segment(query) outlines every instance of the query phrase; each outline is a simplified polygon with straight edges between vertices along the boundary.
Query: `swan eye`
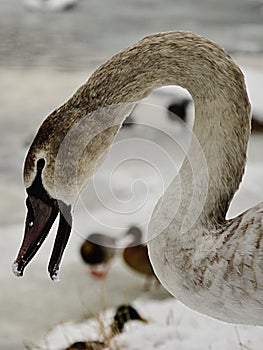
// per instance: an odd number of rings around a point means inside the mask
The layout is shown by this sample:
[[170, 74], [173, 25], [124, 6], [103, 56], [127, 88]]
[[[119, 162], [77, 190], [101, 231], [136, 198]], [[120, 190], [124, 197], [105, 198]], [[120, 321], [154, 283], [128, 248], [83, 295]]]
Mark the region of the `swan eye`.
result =
[[28, 225], [29, 227], [33, 227], [34, 224], [33, 221], [30, 221]]

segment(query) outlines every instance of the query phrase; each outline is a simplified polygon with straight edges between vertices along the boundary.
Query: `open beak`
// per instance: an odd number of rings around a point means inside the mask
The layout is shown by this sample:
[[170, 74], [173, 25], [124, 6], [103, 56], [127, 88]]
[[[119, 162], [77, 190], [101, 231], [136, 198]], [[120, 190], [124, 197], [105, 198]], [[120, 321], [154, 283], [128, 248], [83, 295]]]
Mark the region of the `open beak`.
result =
[[24, 237], [16, 259], [13, 265], [13, 270], [16, 276], [22, 276], [25, 268], [35, 255], [41, 246], [48, 234], [59, 212], [60, 214], [60, 218], [57, 235], [55, 241], [48, 268], [49, 273], [52, 280], [56, 280], [58, 276], [59, 265], [71, 231], [72, 224], [71, 207], [66, 205], [62, 202], [58, 202], [57, 200], [51, 200], [47, 202], [41, 199], [31, 195], [28, 195], [26, 202], [27, 208], [27, 213], [25, 225]]

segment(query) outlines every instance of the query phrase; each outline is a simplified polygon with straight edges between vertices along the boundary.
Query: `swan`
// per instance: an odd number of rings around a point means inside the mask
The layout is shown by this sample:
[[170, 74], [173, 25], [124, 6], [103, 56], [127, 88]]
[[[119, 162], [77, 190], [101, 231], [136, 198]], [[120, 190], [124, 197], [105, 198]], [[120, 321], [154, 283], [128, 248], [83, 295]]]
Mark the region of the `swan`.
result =
[[157, 203], [148, 227], [148, 242], [149, 256], [155, 273], [162, 284], [169, 292], [190, 308], [225, 322], [263, 326], [263, 232], [262, 225], [263, 203], [258, 204], [235, 218], [225, 219], [231, 201], [241, 182], [246, 162], [247, 144], [250, 136], [251, 110], [243, 74], [239, 68], [222, 48], [208, 39], [189, 32], [165, 32], [150, 35], [118, 53], [98, 68], [70, 99], [48, 116], [40, 127], [26, 157], [24, 167], [24, 182], [27, 194], [27, 214], [23, 241], [13, 266], [14, 274], [22, 277], [24, 269], [40, 247], [58, 214], [60, 218], [58, 230], [48, 268], [51, 278], [55, 280], [58, 276], [59, 265], [70, 234], [72, 223], [72, 207], [79, 193], [100, 164], [118, 132], [123, 119], [128, 115], [136, 102], [145, 97], [153, 90], [164, 85], [178, 85], [188, 90], [195, 104], [195, 119], [192, 138], [187, 155], [180, 170]]

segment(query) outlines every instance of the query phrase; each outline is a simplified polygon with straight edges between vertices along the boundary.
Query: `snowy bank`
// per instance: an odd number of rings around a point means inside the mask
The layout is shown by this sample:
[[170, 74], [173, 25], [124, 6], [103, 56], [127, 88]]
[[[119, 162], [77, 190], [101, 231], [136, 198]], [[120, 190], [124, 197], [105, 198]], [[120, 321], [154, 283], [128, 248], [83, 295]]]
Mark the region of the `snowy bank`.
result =
[[[142, 317], [148, 320], [146, 324], [139, 321], [131, 321], [127, 323], [123, 332], [109, 340], [108, 346], [105, 346], [105, 350], [139, 350], [143, 349], [152, 350], [202, 350], [206, 349], [221, 350], [238, 350], [242, 349], [251, 350], [262, 350], [263, 334], [262, 328], [243, 326], [230, 325], [210, 318], [192, 311], [187, 308], [175, 299], [168, 299], [163, 301], [137, 300], [133, 304]], [[81, 323], [68, 322], [58, 326], [53, 330], [38, 344], [32, 349], [39, 350], [60, 350], [77, 341], [91, 341], [98, 340], [103, 341], [106, 336], [110, 333], [110, 326], [115, 309], [110, 309], [105, 312], [100, 313], [97, 318], [93, 318]]]

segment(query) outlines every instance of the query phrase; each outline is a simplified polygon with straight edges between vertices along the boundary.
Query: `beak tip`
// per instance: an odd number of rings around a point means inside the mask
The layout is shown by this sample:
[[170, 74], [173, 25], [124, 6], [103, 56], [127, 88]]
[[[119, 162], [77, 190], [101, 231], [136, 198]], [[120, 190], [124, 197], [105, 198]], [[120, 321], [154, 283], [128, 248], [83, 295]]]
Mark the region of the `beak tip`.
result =
[[15, 261], [12, 265], [12, 270], [16, 277], [22, 277], [23, 275], [23, 269], [21, 269], [21, 266], [19, 269], [19, 264]]
[[50, 277], [53, 282], [59, 282], [60, 280], [59, 275], [59, 271], [58, 269], [50, 272]]

